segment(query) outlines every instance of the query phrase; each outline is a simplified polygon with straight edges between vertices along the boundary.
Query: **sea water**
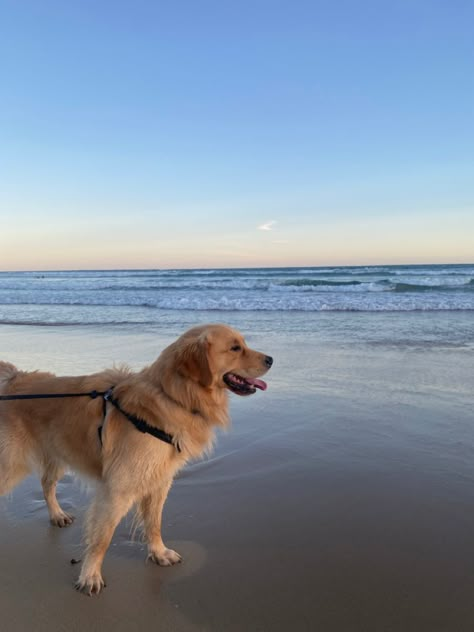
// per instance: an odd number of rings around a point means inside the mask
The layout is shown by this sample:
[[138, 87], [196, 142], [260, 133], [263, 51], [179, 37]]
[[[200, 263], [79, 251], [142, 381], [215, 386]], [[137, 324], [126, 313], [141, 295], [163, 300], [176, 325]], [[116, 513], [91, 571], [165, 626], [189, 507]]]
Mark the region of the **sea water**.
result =
[[[128, 340], [133, 340], [131, 352], [140, 344], [136, 337], [151, 331], [157, 339], [152, 353], [191, 326], [205, 322], [225, 322], [240, 329], [262, 344], [292, 346], [313, 344], [320, 348], [356, 344], [395, 347], [453, 347], [471, 348], [474, 343], [474, 264], [458, 265], [375, 266], [365, 267], [285, 268], [167, 270], [51, 271], [39, 272], [0, 272], [0, 325], [5, 325], [0, 342], [14, 344], [15, 333], [23, 340], [35, 329], [35, 344], [44, 354], [38, 329], [64, 328], [63, 334], [73, 342], [77, 328], [88, 331], [89, 340], [106, 334], [120, 336], [124, 355]], [[103, 362], [113, 359], [105, 356]]]
[[277, 268], [177, 270], [62, 271], [58, 272], [0, 272], [0, 322], [70, 323], [137, 322], [156, 322], [163, 310], [184, 311], [300, 311], [309, 312], [332, 311], [435, 311], [474, 310], [474, 265], [391, 266], [319, 268]]

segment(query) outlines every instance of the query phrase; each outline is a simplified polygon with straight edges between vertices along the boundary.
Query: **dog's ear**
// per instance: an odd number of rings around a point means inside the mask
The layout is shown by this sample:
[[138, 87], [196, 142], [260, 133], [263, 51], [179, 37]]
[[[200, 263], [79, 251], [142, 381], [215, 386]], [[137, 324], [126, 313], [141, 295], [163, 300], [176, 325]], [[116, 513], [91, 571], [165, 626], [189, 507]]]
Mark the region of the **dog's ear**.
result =
[[195, 340], [188, 342], [182, 350], [179, 360], [179, 372], [186, 377], [196, 381], [204, 387], [208, 387], [212, 384], [213, 378], [208, 355], [209, 347], [209, 343], [206, 337], [202, 336]]

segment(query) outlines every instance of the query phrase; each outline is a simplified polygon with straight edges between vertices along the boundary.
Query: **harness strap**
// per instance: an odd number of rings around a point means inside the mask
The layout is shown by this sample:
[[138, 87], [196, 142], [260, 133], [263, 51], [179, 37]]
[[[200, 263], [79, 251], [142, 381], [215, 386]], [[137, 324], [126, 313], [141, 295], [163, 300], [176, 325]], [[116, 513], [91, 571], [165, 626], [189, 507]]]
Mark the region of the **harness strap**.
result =
[[[132, 414], [124, 410], [120, 405], [117, 399], [113, 398], [112, 393], [112, 388], [103, 395], [104, 399], [104, 403], [109, 402], [124, 416], [134, 425], [136, 429], [143, 433], [149, 434], [162, 441], [171, 445], [176, 448], [178, 452], [182, 452], [179, 443], [174, 443], [172, 435], [156, 427], [149, 424], [143, 419]], [[101, 433], [102, 426], [99, 432]]]
[[[93, 399], [99, 397], [103, 397], [103, 416], [105, 420], [107, 402], [109, 402], [134, 425], [136, 429], [143, 433], [149, 434], [162, 441], [174, 446], [181, 453], [181, 449], [178, 443], [174, 443], [172, 435], [158, 428], [149, 424], [144, 420], [122, 409], [118, 401], [112, 397], [113, 386], [106, 391], [98, 391], [94, 390], [86, 393], [65, 393], [43, 394], [27, 394], [5, 395], [0, 395], [0, 401], [22, 400], [43, 399], [67, 398], [78, 397], [89, 397]], [[98, 429], [99, 440], [102, 446], [102, 437], [103, 423]]]

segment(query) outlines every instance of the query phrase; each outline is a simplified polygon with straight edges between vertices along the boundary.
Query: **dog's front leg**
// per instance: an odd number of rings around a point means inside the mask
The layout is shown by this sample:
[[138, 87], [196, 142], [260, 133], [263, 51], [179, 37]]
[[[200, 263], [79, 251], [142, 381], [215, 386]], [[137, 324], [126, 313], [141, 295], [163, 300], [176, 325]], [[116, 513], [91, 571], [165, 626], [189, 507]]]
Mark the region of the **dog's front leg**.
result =
[[163, 507], [170, 488], [172, 483], [171, 479], [169, 482], [163, 484], [151, 494], [145, 497], [141, 502], [141, 512], [143, 517], [145, 533], [148, 544], [148, 559], [162, 566], [170, 566], [182, 561], [181, 556], [175, 551], [166, 547], [163, 542], [161, 533], [162, 515]]
[[102, 563], [116, 527], [122, 518], [129, 510], [133, 502], [133, 497], [108, 489], [104, 488], [99, 490], [88, 513], [86, 524], [86, 551], [79, 578], [76, 583], [76, 588], [87, 595], [98, 594], [105, 585], [101, 572]]

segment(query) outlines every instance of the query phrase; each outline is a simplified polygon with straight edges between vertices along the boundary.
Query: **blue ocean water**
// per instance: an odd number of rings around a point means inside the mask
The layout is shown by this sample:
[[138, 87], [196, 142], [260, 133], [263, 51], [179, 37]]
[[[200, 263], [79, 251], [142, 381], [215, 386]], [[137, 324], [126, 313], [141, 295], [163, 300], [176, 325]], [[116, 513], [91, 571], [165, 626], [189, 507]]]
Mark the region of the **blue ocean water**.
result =
[[0, 324], [50, 324], [153, 323], [159, 321], [162, 311], [269, 312], [352, 312], [474, 311], [474, 264], [458, 265], [382, 266], [356, 267], [159, 270], [0, 272]]

